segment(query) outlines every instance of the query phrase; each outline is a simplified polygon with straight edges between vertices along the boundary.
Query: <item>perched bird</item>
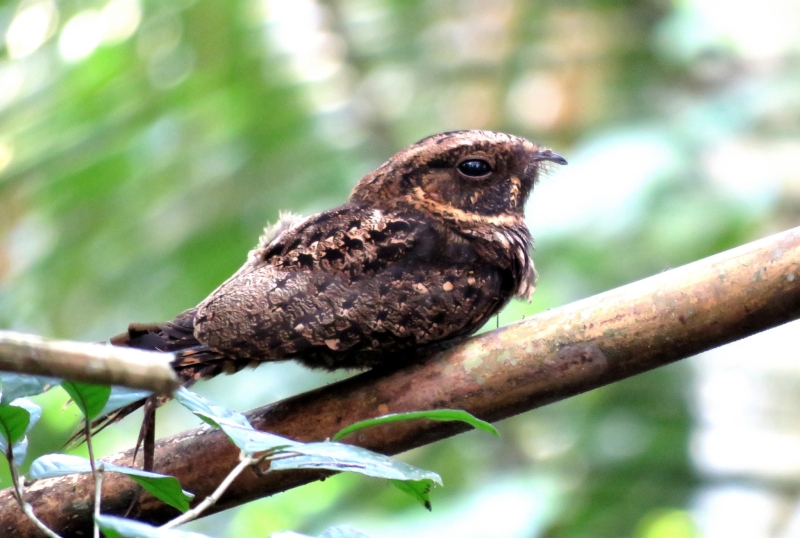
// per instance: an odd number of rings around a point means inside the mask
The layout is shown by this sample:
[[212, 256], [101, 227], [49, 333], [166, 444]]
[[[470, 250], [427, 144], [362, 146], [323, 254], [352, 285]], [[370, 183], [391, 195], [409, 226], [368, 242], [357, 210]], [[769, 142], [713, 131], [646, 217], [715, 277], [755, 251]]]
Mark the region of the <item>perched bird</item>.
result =
[[[262, 362], [295, 359], [308, 366], [329, 369], [399, 365], [422, 346], [473, 333], [515, 296], [530, 298], [537, 277], [530, 254], [532, 239], [524, 220], [524, 206], [546, 162], [567, 164], [562, 156], [514, 135], [475, 130], [442, 133], [424, 139], [401, 151], [359, 181], [345, 205], [305, 218], [283, 214], [277, 224], [267, 229], [241, 268], [195, 307], [184, 312], [168, 323], [130, 325], [127, 332], [112, 339], [114, 345], [175, 352], [174, 368], [185, 384]], [[141, 401], [105, 419], [114, 421], [142, 405]]]

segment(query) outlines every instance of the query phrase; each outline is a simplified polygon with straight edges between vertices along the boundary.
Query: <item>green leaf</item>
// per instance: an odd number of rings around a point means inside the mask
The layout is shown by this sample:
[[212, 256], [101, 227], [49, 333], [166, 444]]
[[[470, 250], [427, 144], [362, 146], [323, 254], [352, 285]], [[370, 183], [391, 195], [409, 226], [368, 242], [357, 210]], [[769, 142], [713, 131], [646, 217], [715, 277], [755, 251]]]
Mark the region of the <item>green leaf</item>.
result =
[[189, 503], [194, 497], [194, 495], [182, 489], [179, 480], [172, 476], [163, 475], [126, 467], [107, 466], [105, 470], [118, 472], [128, 476], [152, 495], [167, 504], [183, 512], [188, 511], [190, 507]]
[[41, 407], [33, 402], [24, 398], [18, 398], [11, 402], [11, 405], [23, 408], [29, 413], [29, 417], [28, 424], [25, 430], [25, 436], [13, 444], [13, 452], [14, 464], [19, 467], [26, 458], [28, 445], [27, 434], [38, 421], [41, 417], [42, 411]]
[[107, 385], [102, 385], [77, 382], [65, 381], [60, 384], [69, 395], [87, 419], [91, 420], [99, 416], [111, 394], [111, 387]]
[[244, 428], [252, 428], [249, 422], [243, 414], [237, 412], [216, 404], [189, 390], [184, 387], [180, 387], [173, 395], [178, 402], [214, 427], [220, 427], [219, 418], [230, 424], [234, 424]]
[[31, 416], [29, 411], [19, 406], [11, 405], [0, 405], [0, 434], [2, 434], [2, 438], [0, 438], [0, 447], [5, 455], [9, 445], [12, 445], [18, 441], [24, 436], [30, 421]]
[[48, 454], [38, 458], [31, 463], [29, 474], [30, 478], [35, 480], [63, 476], [71, 474], [82, 474], [91, 472], [91, 465], [89, 460], [85, 458], [77, 456], [62, 454]]
[[208, 424], [216, 428], [222, 429], [235, 445], [249, 455], [278, 448], [297, 445], [298, 442], [269, 433], [255, 430], [244, 415], [237, 412], [216, 404], [181, 386], [174, 394], [176, 400]]
[[110, 395], [105, 405], [98, 415], [103, 417], [116, 410], [138, 401], [147, 398], [153, 393], [142, 389], [135, 389], [127, 387], [117, 386], [112, 386]]
[[428, 511], [432, 510], [430, 499], [430, 492], [434, 484], [431, 480], [426, 479], [424, 480], [411, 480], [407, 481], [393, 480], [389, 480], [393, 485], [402, 491], [415, 499], [423, 505]]
[[337, 471], [354, 472], [374, 477], [401, 480], [420, 480], [429, 479], [440, 485], [442, 483], [439, 475], [431, 471], [423, 470], [387, 456], [373, 452], [363, 448], [334, 442], [322, 442], [318, 443], [299, 444], [291, 447], [282, 452], [296, 455], [270, 460], [270, 470], [305, 469], [327, 469]]
[[19, 398], [40, 394], [59, 384], [61, 380], [56, 378], [7, 373], [2, 373], [0, 376], [0, 385], [2, 385], [2, 397], [0, 397], [0, 404], [6, 404]]
[[211, 425], [221, 429], [239, 449], [251, 456], [257, 453], [269, 451], [287, 447], [293, 447], [301, 444], [290, 439], [266, 432], [262, 432], [254, 429], [249, 424], [245, 427], [222, 418], [210, 416], [196, 410], [195, 414]]
[[106, 538], [208, 538], [207, 535], [191, 532], [182, 531], [173, 529], [163, 529], [127, 519], [104, 515], [97, 515], [95, 520]]
[[442, 410], [435, 410], [411, 412], [392, 414], [382, 416], [357, 422], [346, 427], [335, 434], [332, 438], [333, 441], [337, 441], [349, 434], [366, 427], [400, 421], [423, 419], [442, 421], [459, 421], [467, 423], [477, 429], [485, 431], [499, 437], [499, 432], [489, 423], [479, 419], [464, 410], [440, 409]]
[[[96, 462], [98, 466], [102, 464], [106, 472], [118, 472], [128, 476], [147, 491], [160, 500], [184, 512], [189, 509], [189, 502], [193, 499], [194, 495], [182, 489], [178, 480], [174, 477], [122, 466], [101, 461]], [[81, 457], [61, 454], [49, 454], [36, 459], [31, 465], [29, 473], [31, 478], [36, 479], [50, 478], [72, 474], [85, 474], [91, 472], [91, 465], [89, 460]]]

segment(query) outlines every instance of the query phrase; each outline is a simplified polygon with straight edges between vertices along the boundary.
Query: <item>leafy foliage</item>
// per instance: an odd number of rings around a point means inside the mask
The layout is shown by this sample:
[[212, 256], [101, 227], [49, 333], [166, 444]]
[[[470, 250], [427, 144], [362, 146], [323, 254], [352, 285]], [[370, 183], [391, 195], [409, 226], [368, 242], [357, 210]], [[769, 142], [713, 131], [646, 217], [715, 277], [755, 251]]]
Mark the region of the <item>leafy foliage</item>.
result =
[[6, 404], [18, 398], [37, 395], [46, 391], [60, 383], [60, 379], [39, 376], [35, 376], [7, 373], [0, 373], [0, 387], [2, 390], [2, 398], [0, 398], [0, 404]]
[[9, 463], [17, 468], [21, 465], [27, 455], [28, 443], [26, 435], [39, 420], [42, 410], [38, 405], [24, 398], [17, 398], [9, 404], [0, 404], [0, 452], [8, 459], [10, 446], [11, 450]]
[[428, 479], [403, 481], [392, 479], [389, 481], [397, 488], [414, 498], [424, 506], [428, 511], [432, 510], [430, 499], [430, 492], [434, 484], [432, 480]]
[[[441, 479], [438, 474], [420, 469], [388, 457], [359, 447], [332, 442], [312, 443], [301, 443], [269, 433], [255, 430], [243, 415], [213, 403], [184, 388], [180, 388], [176, 393], [176, 400], [212, 426], [222, 429], [239, 449], [250, 457], [266, 453], [270, 460], [270, 471], [276, 471], [294, 469], [323, 469], [341, 472], [355, 472], [369, 476], [397, 481], [427, 482], [441, 484]], [[401, 490], [418, 498], [418, 488], [411, 486]], [[420, 418], [410, 415], [407, 419]]]
[[423, 419], [441, 421], [460, 421], [471, 425], [475, 428], [492, 434], [496, 436], [500, 435], [496, 428], [487, 422], [478, 419], [466, 411], [460, 410], [443, 409], [441, 410], [435, 410], [401, 413], [386, 415], [358, 422], [344, 428], [335, 434], [332, 438], [333, 441], [337, 441], [354, 432], [367, 427], [401, 421], [419, 419]]
[[[343, 202], [356, 179], [401, 147], [435, 131], [481, 127], [509, 131], [544, 143], [567, 156], [571, 165], [539, 183], [527, 212], [537, 242], [536, 263], [542, 277], [532, 303], [512, 302], [499, 318], [500, 325], [739, 244], [797, 221], [796, 150], [798, 106], [795, 62], [795, 32], [753, 21], [748, 3], [726, 3], [724, 20], [708, 16], [708, 2], [589, 0], [581, 2], [424, 2], [418, 0], [287, 2], [149, 0], [114, 3], [132, 6], [126, 34], [109, 35], [83, 58], [64, 59], [66, 26], [77, 16], [103, 9], [105, 3], [56, 2], [55, 17], [38, 50], [13, 56], [6, 38], [0, 44], [0, 325], [71, 339], [104, 340], [133, 321], [164, 320], [197, 303], [240, 265], [265, 223], [283, 209], [307, 213]], [[441, 471], [449, 487], [441, 492], [471, 507], [489, 487], [514, 492], [515, 480], [525, 479], [531, 509], [503, 514], [509, 521], [524, 512], [541, 534], [560, 538], [647, 535], [640, 527], [665, 510], [689, 510], [698, 492], [737, 483], [738, 476], [703, 478], [689, 457], [688, 445], [699, 426], [689, 369], [675, 365], [504, 422], [499, 444], [471, 434], [414, 452], [414, 462]], [[295, 500], [296, 509], [263, 507], [257, 517], [229, 514], [233, 526], [275, 530], [281, 524], [319, 535], [329, 517], [347, 519], [350, 512], [381, 514], [379, 525], [412, 526], [405, 505], [376, 484], [343, 487], [326, 499], [327, 513], [308, 513], [302, 493], [282, 495]], [[323, 383], [328, 379], [272, 365], [203, 387], [248, 408]], [[30, 435], [31, 454], [57, 451], [67, 434], [64, 419], [43, 421]], [[786, 2], [760, 8], [758, 20], [793, 21]], [[5, 33], [26, 2], [15, 0], [0, 7], [0, 32]], [[783, 496], [783, 487], [763, 478], [765, 495]], [[558, 493], [541, 493], [532, 484], [553, 479]], [[762, 384], [771, 387], [797, 379], [782, 372]], [[125, 427], [105, 431], [109, 443], [122, 443]], [[61, 403], [52, 393], [44, 398], [54, 415]], [[4, 403], [29, 395], [4, 391]], [[747, 438], [758, 437], [737, 422], [736, 431]], [[453, 524], [482, 514], [475, 508]], [[770, 27], [769, 40], [753, 32]]]
[[2, 444], [3, 452], [7, 451], [8, 446], [14, 444], [24, 435], [30, 420], [30, 415], [28, 411], [20, 407], [11, 405], [0, 406], [0, 432], [3, 438]]
[[92, 384], [79, 382], [63, 381], [61, 385], [81, 411], [88, 421], [98, 417], [105, 407], [111, 394], [111, 387], [102, 385]]
[[[129, 477], [155, 497], [183, 512], [189, 510], [189, 503], [195, 496], [182, 490], [178, 481], [175, 477], [163, 475], [138, 469], [120, 466], [101, 461], [105, 472], [115, 472], [124, 474]], [[75, 474], [84, 474], [92, 472], [91, 464], [89, 460], [80, 457], [61, 454], [51, 454], [37, 458], [30, 466], [30, 476], [34, 479], [42, 479]]]

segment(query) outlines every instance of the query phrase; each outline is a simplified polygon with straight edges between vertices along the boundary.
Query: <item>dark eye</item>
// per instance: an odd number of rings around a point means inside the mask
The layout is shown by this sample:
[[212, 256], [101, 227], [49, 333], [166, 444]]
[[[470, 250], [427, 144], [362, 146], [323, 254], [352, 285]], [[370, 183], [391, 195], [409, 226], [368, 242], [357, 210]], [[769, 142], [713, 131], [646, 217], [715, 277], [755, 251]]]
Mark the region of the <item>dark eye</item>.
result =
[[457, 168], [460, 172], [466, 176], [476, 178], [485, 176], [491, 173], [492, 169], [487, 161], [479, 159], [470, 159], [459, 164]]

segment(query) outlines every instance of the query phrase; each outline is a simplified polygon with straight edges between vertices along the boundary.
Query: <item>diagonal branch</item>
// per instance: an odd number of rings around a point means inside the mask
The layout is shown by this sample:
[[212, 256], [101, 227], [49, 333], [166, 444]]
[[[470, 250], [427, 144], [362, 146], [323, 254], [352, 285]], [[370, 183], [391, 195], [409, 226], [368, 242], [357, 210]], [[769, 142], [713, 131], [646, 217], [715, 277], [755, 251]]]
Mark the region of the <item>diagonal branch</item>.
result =
[[[800, 317], [800, 228], [796, 228], [726, 252], [539, 315], [465, 341], [426, 360], [393, 372], [369, 372], [250, 412], [248, 416], [255, 427], [303, 441], [326, 439], [347, 424], [382, 414], [434, 408], [462, 408], [485, 420], [496, 421], [661, 366]], [[218, 431], [201, 428], [159, 441], [156, 447], [156, 471], [177, 476], [185, 489], [194, 492], [199, 500], [209, 495], [238, 462], [238, 450]], [[37, 482], [28, 488], [28, 498], [40, 519], [63, 536], [76, 536], [91, 529], [91, 478], [68, 477]], [[465, 431], [461, 424], [418, 421], [369, 428], [344, 440], [391, 455]], [[213, 510], [220, 510], [321, 478], [323, 473], [286, 471], [257, 476], [253, 472], [240, 475]], [[132, 482], [118, 475], [109, 475], [104, 483], [103, 513], [121, 514], [137, 492]], [[36, 537], [36, 531], [19, 510], [9, 490], [0, 493], [0, 530], [21, 537]], [[138, 518], [160, 524], [175, 516], [174, 510], [146, 495], [138, 506]], [[114, 463], [130, 462], [131, 451], [107, 458]]]

